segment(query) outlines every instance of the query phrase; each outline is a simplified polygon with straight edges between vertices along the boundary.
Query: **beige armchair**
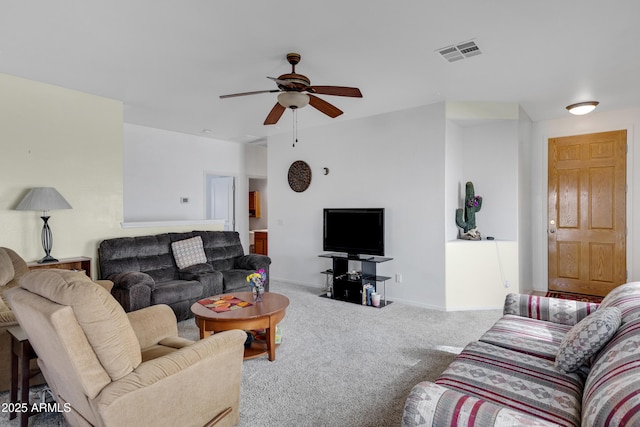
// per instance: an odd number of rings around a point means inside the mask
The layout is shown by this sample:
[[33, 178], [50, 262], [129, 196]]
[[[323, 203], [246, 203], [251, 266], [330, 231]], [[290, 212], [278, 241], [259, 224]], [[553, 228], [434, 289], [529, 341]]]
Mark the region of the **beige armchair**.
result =
[[[4, 295], [6, 291], [17, 286], [20, 278], [29, 271], [26, 262], [14, 251], [8, 248], [0, 247], [0, 391], [4, 391], [8, 390], [10, 386], [11, 362], [11, 339], [6, 329], [18, 324], [14, 314], [8, 306]], [[32, 363], [32, 377], [30, 380], [31, 385], [40, 384], [44, 382], [43, 376], [38, 374], [37, 364]]]
[[7, 292], [9, 303], [39, 357], [38, 363], [68, 423], [73, 426], [157, 426], [164, 425], [201, 426], [205, 425], [232, 426], [238, 424], [240, 388], [245, 332], [237, 330], [220, 333], [196, 342], [178, 337], [176, 317], [167, 305], [156, 305], [127, 314], [109, 292], [82, 274], [60, 270], [35, 270], [23, 276], [19, 287]]

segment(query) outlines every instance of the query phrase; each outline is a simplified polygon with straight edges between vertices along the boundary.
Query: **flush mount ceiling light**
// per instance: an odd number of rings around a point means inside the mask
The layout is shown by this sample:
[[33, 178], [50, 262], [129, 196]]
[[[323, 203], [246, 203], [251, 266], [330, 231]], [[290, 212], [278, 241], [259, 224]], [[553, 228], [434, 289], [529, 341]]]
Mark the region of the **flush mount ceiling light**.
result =
[[586, 101], [588, 102], [583, 102], [572, 104], [565, 108], [572, 114], [577, 115], [582, 115], [587, 114], [594, 110], [599, 103], [600, 102], [594, 101]]

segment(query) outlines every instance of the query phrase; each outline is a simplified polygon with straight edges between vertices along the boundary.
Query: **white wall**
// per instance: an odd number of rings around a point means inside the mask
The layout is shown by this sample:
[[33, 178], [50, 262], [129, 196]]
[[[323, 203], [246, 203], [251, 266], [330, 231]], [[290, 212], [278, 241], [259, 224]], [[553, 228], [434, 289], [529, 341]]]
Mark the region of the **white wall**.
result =
[[628, 281], [640, 281], [640, 250], [638, 243], [640, 239], [640, 137], [635, 129], [640, 125], [640, 109], [630, 109], [610, 112], [596, 112], [583, 116], [568, 116], [563, 119], [534, 122], [532, 128], [531, 152], [532, 166], [532, 216], [531, 220], [532, 234], [533, 285], [536, 290], [547, 291], [548, 270], [547, 249], [547, 203], [548, 181], [547, 177], [548, 153], [548, 138], [626, 129], [628, 142], [627, 165], [627, 230], [627, 259]]
[[97, 243], [104, 238], [116, 235], [120, 232], [119, 224], [122, 218], [122, 104], [117, 101], [12, 76], [0, 74], [0, 204], [0, 245], [13, 249], [27, 261], [34, 261], [44, 256], [40, 235], [42, 228], [41, 212], [15, 211], [15, 207], [31, 187], [54, 186], [71, 205], [73, 209], [51, 211], [50, 225], [53, 233], [52, 255], [57, 258], [87, 256], [95, 259]]
[[[58, 258], [85, 256], [93, 258], [92, 277], [97, 278], [97, 248], [100, 241], [109, 238], [194, 230], [191, 224], [158, 225], [136, 228], [122, 228], [123, 214], [123, 130], [121, 102], [17, 77], [0, 74], [0, 144], [2, 149], [0, 159], [0, 245], [13, 249], [28, 262], [44, 257], [40, 236], [42, 225], [41, 212], [15, 211], [15, 207], [30, 188], [37, 186], [53, 186], [70, 202], [72, 210], [51, 211], [50, 223], [54, 238], [52, 255]], [[179, 152], [186, 147], [165, 145], [168, 153]], [[216, 228], [204, 225], [197, 228], [209, 230]], [[152, 181], [147, 187], [155, 188]], [[265, 165], [261, 173], [267, 174]]]
[[493, 309], [503, 308], [506, 294], [513, 292], [517, 293], [519, 288], [518, 255], [518, 243], [514, 241], [491, 241], [487, 240], [477, 241], [455, 240], [446, 243], [447, 275], [446, 289], [447, 299], [446, 309], [451, 311], [460, 310]]
[[[445, 111], [443, 103], [362, 119], [335, 123], [299, 132], [299, 142], [293, 149], [289, 133], [270, 137], [268, 146], [269, 212], [269, 254], [272, 259], [271, 273], [274, 278], [322, 287], [325, 277], [319, 273], [330, 267], [330, 260], [317, 257], [322, 252], [322, 209], [326, 207], [384, 207], [386, 211], [386, 254], [395, 260], [378, 265], [378, 274], [395, 277], [396, 271], [403, 274], [403, 283], [387, 282], [388, 298], [425, 306], [444, 307], [445, 301], [445, 222], [443, 212], [445, 201]], [[306, 161], [312, 169], [312, 183], [305, 192], [297, 193], [289, 188], [287, 178], [288, 167], [296, 160]], [[330, 168], [329, 176], [322, 175], [322, 167]]]
[[[248, 216], [248, 176], [266, 176], [266, 148], [247, 145], [130, 124], [124, 124], [124, 216], [126, 222], [163, 221], [168, 225], [173, 221], [191, 220], [195, 222], [190, 229], [203, 229], [197, 222], [204, 219], [206, 214], [206, 175], [211, 174], [236, 177], [236, 229], [240, 234], [245, 253], [249, 251], [248, 238], [249, 221]], [[189, 203], [180, 203], [181, 197], [189, 197]]]
[[446, 241], [456, 240], [459, 234], [459, 228], [456, 223], [455, 218], [456, 210], [463, 206], [465, 193], [464, 151], [464, 147], [463, 130], [461, 126], [452, 120], [446, 120], [446, 147], [445, 162], [446, 166], [445, 177], [445, 202], [443, 214], [445, 218], [446, 236]]
[[466, 182], [471, 181], [474, 185], [475, 194], [483, 197], [483, 203], [480, 211], [476, 212], [476, 224], [483, 238], [490, 236], [500, 240], [517, 241], [518, 193], [518, 122], [514, 120], [490, 120], [489, 122], [473, 126], [467, 126], [463, 128], [463, 166], [464, 180], [461, 184], [462, 200], [464, 200]]
[[[447, 193], [447, 208], [445, 214], [449, 239], [445, 246], [446, 256], [446, 310], [460, 310], [502, 307], [505, 295], [510, 292], [518, 292], [520, 284], [518, 223], [519, 219], [519, 151], [520, 147], [519, 118], [513, 113], [518, 111], [513, 104], [474, 104], [456, 103], [447, 105]], [[483, 205], [476, 215], [477, 226], [483, 237], [492, 236], [496, 241], [472, 241], [456, 240], [459, 230], [455, 222], [455, 210], [464, 206], [466, 181], [471, 181], [474, 185], [475, 194], [483, 197]], [[450, 206], [452, 195], [456, 195], [454, 205]], [[449, 114], [456, 119], [449, 119]]]
[[246, 144], [245, 147], [245, 162], [247, 174], [251, 178], [258, 178], [267, 179], [268, 167], [267, 161], [268, 155], [268, 151], [266, 146]]
[[[205, 218], [206, 183], [204, 175], [209, 174], [239, 177], [244, 171], [244, 148], [241, 144], [124, 123], [124, 216], [126, 222], [168, 220], [196, 220]], [[189, 197], [189, 203], [180, 203], [182, 197]]]
[[532, 237], [532, 204], [531, 157], [531, 136], [532, 122], [524, 110], [519, 107], [518, 134], [518, 139], [519, 143], [518, 152], [518, 215], [519, 291], [522, 293], [527, 293], [533, 290]]

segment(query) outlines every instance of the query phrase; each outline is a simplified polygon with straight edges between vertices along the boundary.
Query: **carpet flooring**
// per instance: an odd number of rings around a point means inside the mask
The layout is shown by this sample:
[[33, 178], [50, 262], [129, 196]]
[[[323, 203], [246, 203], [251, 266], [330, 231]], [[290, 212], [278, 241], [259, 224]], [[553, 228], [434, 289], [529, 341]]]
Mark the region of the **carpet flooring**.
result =
[[[400, 426], [405, 398], [414, 384], [424, 380], [434, 380], [463, 348], [468, 343], [479, 338], [501, 315], [501, 310], [453, 312], [430, 310], [396, 302], [379, 309], [318, 297], [322, 289], [272, 282], [270, 290], [289, 296], [290, 305], [281, 324], [283, 338], [273, 363], [265, 357], [244, 361], [240, 410], [240, 427], [300, 426], [321, 427], [377, 427]], [[39, 414], [30, 420], [30, 426], [48, 426], [66, 425], [59, 414]], [[199, 332], [192, 319], [179, 323], [180, 335], [196, 340]], [[7, 413], [1, 413], [0, 425], [18, 426], [17, 420], [9, 422]], [[0, 393], [0, 403], [8, 401], [8, 393]]]

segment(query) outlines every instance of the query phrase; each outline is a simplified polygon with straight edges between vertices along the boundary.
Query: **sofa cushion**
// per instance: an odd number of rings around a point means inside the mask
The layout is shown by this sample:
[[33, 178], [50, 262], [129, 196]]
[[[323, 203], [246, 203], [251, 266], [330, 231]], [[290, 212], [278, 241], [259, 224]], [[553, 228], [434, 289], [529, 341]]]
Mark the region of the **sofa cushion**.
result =
[[12, 260], [4, 249], [0, 247], [0, 287], [4, 286], [10, 282], [14, 278], [15, 272]]
[[[219, 271], [225, 271], [230, 270], [234, 268], [234, 260], [231, 258], [222, 258], [220, 259], [214, 259], [210, 261], [211, 264], [214, 270]], [[213, 251], [217, 252], [224, 251], [224, 249], [216, 249]]]
[[403, 412], [402, 427], [447, 426], [484, 427], [490, 426], [547, 427], [559, 427], [554, 423], [549, 423], [524, 413], [477, 398], [425, 381], [414, 386], [407, 398]]
[[560, 345], [567, 332], [571, 329], [571, 326], [512, 315], [505, 315], [494, 324], [480, 339], [481, 341], [502, 347], [545, 358], [549, 360], [555, 360]]
[[640, 361], [638, 357], [638, 349], [640, 349], [640, 319], [635, 319], [622, 325], [613, 337], [594, 359], [584, 390], [582, 422], [582, 426], [601, 427], [619, 425], [633, 426], [640, 425]]
[[206, 263], [207, 259], [204, 250], [202, 239], [199, 235], [195, 237], [171, 243], [171, 246], [176, 264], [179, 269], [183, 269], [190, 266], [198, 264]]
[[159, 304], [165, 304], [170, 305], [176, 302], [186, 300], [193, 300], [201, 298], [203, 291], [203, 285], [197, 281], [174, 280], [155, 284], [156, 288], [151, 295], [151, 301], [152, 305]]
[[566, 426], [580, 426], [581, 405], [584, 377], [576, 373], [566, 374], [555, 370], [553, 361], [481, 342], [473, 342], [467, 346], [436, 381], [437, 384], [477, 397], [504, 407], [508, 407], [544, 420]]
[[181, 269], [180, 274], [195, 275], [209, 273], [214, 271], [212, 266], [209, 264], [203, 263], [199, 263], [201, 264], [195, 264], [187, 267], [183, 269]]
[[61, 305], [72, 307], [74, 314], [86, 337], [105, 370], [114, 381], [126, 376], [141, 363], [141, 350], [136, 336], [123, 309], [111, 295], [101, 286], [94, 283], [83, 273], [66, 270], [44, 269], [32, 271], [22, 277], [21, 286], [25, 289]]
[[615, 333], [620, 325], [621, 319], [621, 311], [616, 307], [601, 308], [587, 317], [571, 328], [562, 341], [555, 360], [555, 365], [561, 372], [573, 372], [586, 362], [604, 346], [611, 338]]

